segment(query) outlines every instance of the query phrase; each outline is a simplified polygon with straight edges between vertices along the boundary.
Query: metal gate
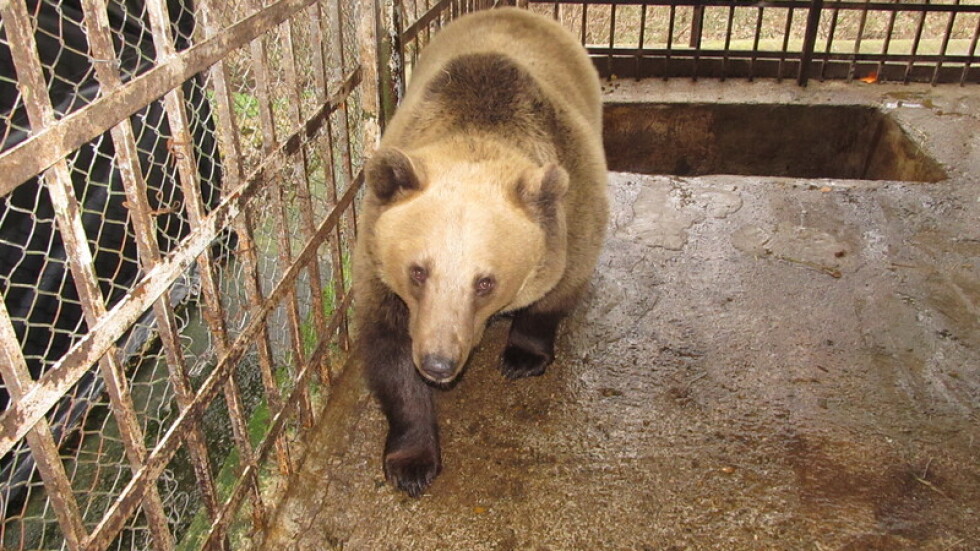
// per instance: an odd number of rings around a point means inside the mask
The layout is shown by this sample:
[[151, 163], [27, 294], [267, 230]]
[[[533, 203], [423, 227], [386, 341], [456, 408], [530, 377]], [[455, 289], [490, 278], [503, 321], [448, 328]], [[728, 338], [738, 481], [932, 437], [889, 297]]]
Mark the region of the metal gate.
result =
[[364, 144], [375, 140], [373, 69], [362, 70], [359, 33], [374, 36], [357, 2], [300, 0], [218, 2], [203, 0], [6, 0], [0, 4], [0, 295], [0, 406], [0, 547], [6, 549], [239, 548], [274, 507], [278, 486], [302, 452], [302, 435], [329, 394], [331, 378], [342, 370], [348, 349], [349, 261]]

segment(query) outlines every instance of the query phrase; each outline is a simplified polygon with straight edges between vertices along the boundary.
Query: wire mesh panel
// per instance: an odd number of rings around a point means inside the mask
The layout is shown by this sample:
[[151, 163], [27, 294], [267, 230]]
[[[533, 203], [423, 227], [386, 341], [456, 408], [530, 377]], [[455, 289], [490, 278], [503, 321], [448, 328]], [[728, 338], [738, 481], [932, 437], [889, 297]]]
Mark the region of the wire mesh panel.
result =
[[0, 549], [155, 549], [236, 548], [264, 523], [282, 481], [303, 451], [302, 439], [347, 359], [350, 247], [357, 222], [353, 204], [359, 190], [365, 89], [358, 57], [358, 2], [301, 0], [12, 0], [0, 4], [0, 324]]

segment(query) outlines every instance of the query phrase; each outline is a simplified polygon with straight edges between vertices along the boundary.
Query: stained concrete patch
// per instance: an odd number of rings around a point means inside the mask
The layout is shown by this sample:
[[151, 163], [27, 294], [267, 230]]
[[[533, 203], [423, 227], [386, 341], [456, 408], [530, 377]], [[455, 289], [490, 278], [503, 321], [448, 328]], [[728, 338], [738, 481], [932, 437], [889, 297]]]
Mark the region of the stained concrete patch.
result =
[[[258, 549], [558, 549], [704, 550], [776, 549], [829, 550], [980, 550], [980, 311], [980, 189], [975, 176], [931, 184], [835, 182], [724, 176], [691, 178], [612, 174], [614, 209], [609, 236], [589, 297], [562, 328], [556, 362], [543, 377], [508, 383], [495, 369], [509, 322], [493, 322], [459, 386], [438, 396], [445, 470], [422, 499], [407, 499], [384, 482], [380, 467], [385, 421], [353, 372], [339, 382], [325, 416], [310, 438], [309, 453]], [[960, 147], [977, 147], [978, 139], [960, 136]], [[937, 109], [959, 103], [930, 96]], [[961, 165], [946, 164], [953, 175], [968, 173]]]

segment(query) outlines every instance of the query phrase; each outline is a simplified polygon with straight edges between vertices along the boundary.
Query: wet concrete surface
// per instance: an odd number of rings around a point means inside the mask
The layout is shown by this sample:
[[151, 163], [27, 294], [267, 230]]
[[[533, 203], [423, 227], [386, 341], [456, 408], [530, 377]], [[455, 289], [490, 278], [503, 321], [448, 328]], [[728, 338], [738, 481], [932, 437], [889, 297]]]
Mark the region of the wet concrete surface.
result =
[[324, 419], [311, 436], [311, 450], [267, 534], [266, 549], [633, 549], [980, 550], [980, 214], [980, 96], [975, 88], [869, 87], [819, 84], [806, 88], [749, 85], [625, 83], [609, 93], [620, 101], [656, 93], [659, 100], [823, 102], [857, 103], [883, 106], [951, 175], [935, 184], [720, 176], [684, 177], [612, 174], [615, 215], [589, 298], [562, 327], [556, 362], [543, 377], [508, 383], [495, 369], [506, 336], [507, 320], [494, 321], [459, 385], [438, 396], [445, 470], [421, 500], [405, 497], [383, 482], [380, 457], [386, 422], [352, 369], [340, 380]]

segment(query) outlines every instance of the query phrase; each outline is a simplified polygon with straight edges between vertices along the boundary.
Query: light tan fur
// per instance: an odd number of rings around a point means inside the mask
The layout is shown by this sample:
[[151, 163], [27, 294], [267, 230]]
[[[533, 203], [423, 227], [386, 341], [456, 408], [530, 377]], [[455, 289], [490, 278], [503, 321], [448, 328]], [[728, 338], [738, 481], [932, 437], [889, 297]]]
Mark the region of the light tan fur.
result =
[[[377, 309], [385, 287], [398, 295], [408, 305], [412, 355], [417, 367], [427, 353], [450, 357], [460, 368], [481, 336], [487, 318], [499, 312], [529, 307], [543, 311], [568, 312], [580, 295], [596, 264], [607, 220], [606, 170], [601, 141], [601, 106], [597, 73], [574, 39], [555, 22], [522, 10], [501, 8], [465, 17], [434, 37], [416, 67], [406, 97], [384, 135], [380, 149], [407, 157], [419, 187], [404, 189], [385, 201], [369, 192], [363, 204], [355, 260], [355, 290], [359, 308]], [[551, 119], [516, 119], [491, 128], [473, 128], [446, 118], [446, 104], [433, 100], [432, 88], [448, 75], [446, 65], [468, 54], [500, 54], [532, 78], [530, 86], [548, 108]], [[534, 216], [534, 204], [522, 204], [521, 194], [532, 197], [546, 185], [559, 196], [553, 215], [546, 223]], [[492, 275], [498, 285], [487, 301], [474, 298], [473, 283], [483, 274]], [[413, 286], [408, 274], [411, 266], [425, 265], [430, 271], [423, 293]]]

